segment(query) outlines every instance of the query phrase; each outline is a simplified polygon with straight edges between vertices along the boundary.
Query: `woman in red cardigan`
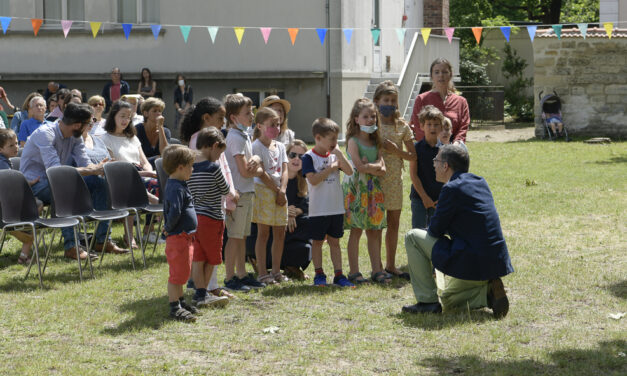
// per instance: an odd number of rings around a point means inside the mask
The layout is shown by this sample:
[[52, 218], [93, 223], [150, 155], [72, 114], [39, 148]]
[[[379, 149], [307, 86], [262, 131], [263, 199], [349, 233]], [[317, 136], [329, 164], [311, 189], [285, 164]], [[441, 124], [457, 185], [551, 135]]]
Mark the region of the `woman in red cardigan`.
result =
[[470, 122], [469, 109], [466, 99], [455, 93], [455, 89], [452, 82], [452, 67], [449, 61], [444, 58], [438, 58], [431, 64], [430, 71], [430, 75], [433, 85], [430, 91], [422, 93], [416, 98], [413, 109], [411, 119], [411, 123], [414, 133], [416, 142], [424, 138], [424, 133], [421, 128], [419, 123], [418, 116], [423, 106], [432, 105], [438, 108], [445, 116], [451, 120], [452, 128], [451, 142], [454, 143], [460, 141], [465, 143], [466, 135]]

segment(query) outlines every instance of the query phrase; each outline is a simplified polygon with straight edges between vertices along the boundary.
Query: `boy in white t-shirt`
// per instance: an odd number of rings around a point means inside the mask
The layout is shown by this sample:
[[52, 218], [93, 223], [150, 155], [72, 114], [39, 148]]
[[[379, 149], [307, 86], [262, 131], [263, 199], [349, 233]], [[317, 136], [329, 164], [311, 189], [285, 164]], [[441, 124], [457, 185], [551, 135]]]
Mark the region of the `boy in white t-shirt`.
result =
[[341, 169], [346, 175], [353, 175], [352, 167], [341, 151], [337, 147], [337, 140], [340, 128], [335, 122], [327, 118], [318, 118], [313, 123], [312, 130], [316, 145], [302, 157], [302, 173], [307, 179], [309, 194], [309, 213], [312, 244], [312, 258], [315, 269], [314, 285], [321, 286], [327, 286], [326, 276], [323, 271], [322, 264], [322, 246], [326, 237], [329, 244], [332, 263], [335, 271], [334, 284], [343, 287], [355, 287], [342, 273], [342, 264], [339, 240], [343, 235], [344, 207], [344, 198], [341, 186], [339, 170]]

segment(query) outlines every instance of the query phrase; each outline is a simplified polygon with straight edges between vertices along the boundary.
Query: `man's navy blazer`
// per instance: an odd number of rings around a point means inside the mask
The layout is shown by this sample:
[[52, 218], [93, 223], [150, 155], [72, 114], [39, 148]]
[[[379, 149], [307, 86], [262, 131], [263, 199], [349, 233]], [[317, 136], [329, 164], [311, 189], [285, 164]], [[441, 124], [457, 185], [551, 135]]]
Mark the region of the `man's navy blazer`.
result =
[[[513, 271], [506, 243], [503, 236], [499, 218], [489, 186], [483, 178], [470, 173], [460, 173], [456, 172], [442, 188], [434, 215], [431, 220], [428, 230], [429, 235], [439, 238], [432, 249], [432, 262], [435, 268], [447, 275], [460, 279], [471, 280], [488, 280], [507, 275]], [[450, 239], [444, 237], [445, 233], [449, 235]]]

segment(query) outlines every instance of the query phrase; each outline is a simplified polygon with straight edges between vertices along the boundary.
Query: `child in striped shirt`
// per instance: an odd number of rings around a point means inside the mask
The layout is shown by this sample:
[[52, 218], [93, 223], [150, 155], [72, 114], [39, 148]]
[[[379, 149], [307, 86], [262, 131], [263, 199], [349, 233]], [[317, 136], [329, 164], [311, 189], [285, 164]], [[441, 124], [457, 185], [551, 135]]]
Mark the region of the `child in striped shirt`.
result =
[[227, 297], [208, 294], [206, 287], [209, 283], [215, 266], [222, 263], [222, 243], [224, 228], [224, 215], [222, 211], [221, 197], [229, 193], [229, 186], [224, 177], [217, 161], [226, 147], [225, 141], [220, 131], [213, 127], [207, 127], [200, 131], [197, 138], [196, 145], [205, 160], [193, 164], [194, 171], [188, 184], [194, 200], [194, 206], [197, 214], [198, 226], [195, 239], [192, 267], [192, 278], [196, 287], [196, 291], [192, 301], [197, 307], [216, 306], [223, 307], [229, 302]]

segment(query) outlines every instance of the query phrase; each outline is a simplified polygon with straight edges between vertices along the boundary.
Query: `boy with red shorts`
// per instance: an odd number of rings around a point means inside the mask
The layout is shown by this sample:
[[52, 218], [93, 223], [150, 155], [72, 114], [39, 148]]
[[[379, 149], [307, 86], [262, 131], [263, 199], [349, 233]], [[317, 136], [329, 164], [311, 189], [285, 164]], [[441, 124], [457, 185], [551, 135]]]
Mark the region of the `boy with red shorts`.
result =
[[172, 145], [163, 150], [162, 156], [164, 169], [170, 176], [167, 182], [164, 197], [164, 228], [163, 232], [166, 237], [166, 247], [165, 251], [169, 267], [168, 294], [170, 309], [170, 316], [176, 320], [192, 322], [196, 320], [194, 313], [199, 312], [196, 308], [185, 303], [183, 295], [183, 288], [190, 276], [193, 252], [193, 241], [197, 226], [197, 219], [192, 200], [192, 196], [186, 182], [191, 177], [193, 169], [194, 155], [192, 151], [183, 145]]
[[198, 307], [224, 307], [228, 302], [228, 298], [224, 296], [216, 296], [207, 292], [207, 288], [215, 266], [222, 263], [222, 239], [225, 225], [221, 197], [229, 193], [230, 188], [224, 177], [217, 161], [227, 146], [221, 132], [216, 127], [206, 127], [199, 132], [196, 142], [196, 148], [201, 152], [193, 166], [194, 171], [189, 182], [189, 187], [192, 195], [197, 216], [198, 228], [195, 241], [192, 268], [192, 278], [196, 287], [192, 302]]

